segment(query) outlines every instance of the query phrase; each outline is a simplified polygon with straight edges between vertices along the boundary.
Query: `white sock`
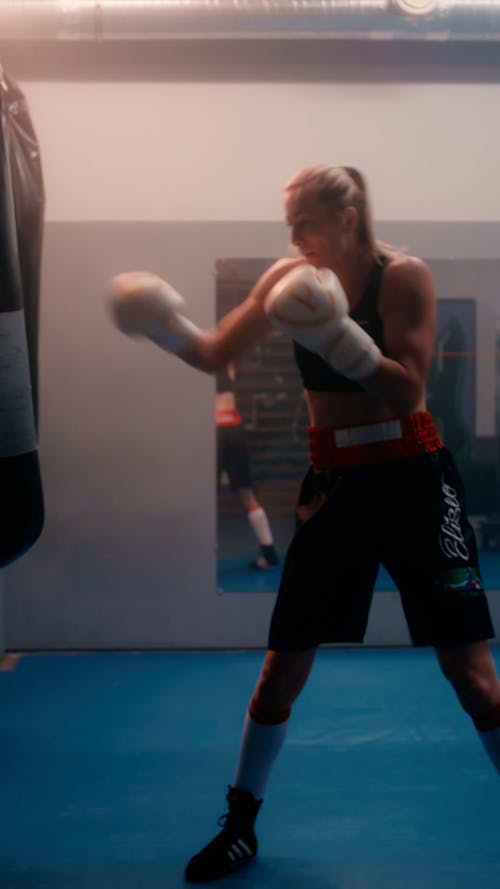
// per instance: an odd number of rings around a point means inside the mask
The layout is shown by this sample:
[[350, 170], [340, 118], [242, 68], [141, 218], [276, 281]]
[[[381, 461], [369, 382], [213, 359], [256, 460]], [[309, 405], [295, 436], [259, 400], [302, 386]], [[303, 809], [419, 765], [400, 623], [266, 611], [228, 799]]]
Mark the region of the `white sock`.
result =
[[260, 505], [247, 511], [247, 518], [260, 545], [268, 546], [273, 545], [273, 537], [267, 516], [264, 510]]
[[232, 785], [234, 787], [251, 792], [256, 799], [262, 799], [271, 769], [285, 739], [288, 723], [287, 719], [276, 724], [265, 724], [257, 722], [247, 713], [243, 729], [240, 753]]

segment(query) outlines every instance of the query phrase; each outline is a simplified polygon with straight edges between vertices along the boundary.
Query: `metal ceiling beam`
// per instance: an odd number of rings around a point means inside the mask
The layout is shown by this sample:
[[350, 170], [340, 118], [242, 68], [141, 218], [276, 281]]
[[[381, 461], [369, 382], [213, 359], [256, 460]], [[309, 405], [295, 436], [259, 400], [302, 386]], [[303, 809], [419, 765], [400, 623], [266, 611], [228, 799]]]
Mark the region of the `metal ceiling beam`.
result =
[[495, 41], [500, 39], [500, 0], [371, 0], [0, 0], [0, 46], [8, 40], [100, 41], [244, 38], [254, 39], [313, 38], [345, 40]]

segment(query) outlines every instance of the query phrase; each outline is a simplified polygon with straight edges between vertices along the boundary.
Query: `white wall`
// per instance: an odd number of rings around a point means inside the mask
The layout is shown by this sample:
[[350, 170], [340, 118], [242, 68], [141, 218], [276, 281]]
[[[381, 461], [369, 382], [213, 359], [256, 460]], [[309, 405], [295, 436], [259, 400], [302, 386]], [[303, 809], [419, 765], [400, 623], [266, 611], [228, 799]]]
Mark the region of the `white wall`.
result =
[[147, 220], [212, 221], [281, 219], [281, 188], [287, 177], [303, 166], [321, 162], [350, 163], [360, 166], [367, 174], [378, 220], [498, 220], [500, 216], [500, 182], [498, 167], [500, 84], [372, 83], [40, 83], [23, 83], [42, 147], [47, 188], [47, 221]]
[[[286, 233], [281, 224], [280, 192], [284, 180], [301, 166], [327, 161], [358, 164], [368, 175], [377, 220], [384, 220], [384, 236], [402, 240], [419, 254], [427, 238], [418, 221], [463, 223], [460, 255], [485, 258], [474, 238], [474, 222], [491, 224], [495, 236], [500, 215], [498, 164], [500, 86], [496, 84], [390, 83], [191, 83], [22, 82], [40, 141], [47, 194], [47, 226], [42, 294], [40, 361], [41, 393], [40, 443], [47, 512], [46, 528], [34, 549], [6, 572], [6, 631], [8, 648], [206, 647], [264, 645], [272, 596], [220, 596], [216, 590], [214, 441], [212, 419], [213, 381], [148, 346], [127, 341], [112, 328], [103, 308], [102, 285], [107, 276], [126, 267], [150, 267], [167, 276], [186, 294], [194, 321], [210, 325], [214, 316], [214, 260], [220, 256], [274, 256], [286, 250]], [[457, 252], [444, 223], [425, 255], [443, 259]], [[496, 293], [485, 283], [482, 316], [491, 319]], [[482, 433], [491, 434], [492, 390], [483, 405]], [[487, 346], [490, 369], [480, 380], [486, 394], [492, 358], [492, 337]], [[391, 641], [406, 640], [405, 628], [397, 627]], [[496, 236], [485, 256], [495, 258]]]

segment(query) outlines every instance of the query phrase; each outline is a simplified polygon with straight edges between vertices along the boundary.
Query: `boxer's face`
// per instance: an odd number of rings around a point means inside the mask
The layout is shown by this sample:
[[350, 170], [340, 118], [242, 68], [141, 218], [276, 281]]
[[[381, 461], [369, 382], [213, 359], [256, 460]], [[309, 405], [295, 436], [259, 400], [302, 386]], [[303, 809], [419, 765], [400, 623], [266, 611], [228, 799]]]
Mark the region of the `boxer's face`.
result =
[[290, 228], [291, 242], [310, 264], [318, 268], [327, 267], [334, 269], [342, 250], [342, 214], [336, 212], [324, 202], [320, 201], [315, 195], [304, 193], [297, 190], [288, 194], [285, 198], [286, 221]]

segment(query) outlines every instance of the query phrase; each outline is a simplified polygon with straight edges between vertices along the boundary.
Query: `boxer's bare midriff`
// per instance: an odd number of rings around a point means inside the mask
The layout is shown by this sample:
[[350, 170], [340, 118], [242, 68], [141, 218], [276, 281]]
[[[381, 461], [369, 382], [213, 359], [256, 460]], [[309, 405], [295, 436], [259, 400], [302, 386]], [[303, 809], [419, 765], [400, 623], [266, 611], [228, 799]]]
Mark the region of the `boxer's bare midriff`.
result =
[[[319, 426], [331, 426], [337, 428], [343, 428], [373, 423], [394, 418], [394, 413], [378, 399], [366, 393], [351, 393], [317, 392], [309, 390], [303, 390], [309, 413], [310, 425]], [[409, 413], [426, 410], [426, 404], [423, 398]]]
[[235, 394], [229, 391], [225, 391], [216, 394], [216, 409], [221, 410], [228, 410], [236, 408]]

